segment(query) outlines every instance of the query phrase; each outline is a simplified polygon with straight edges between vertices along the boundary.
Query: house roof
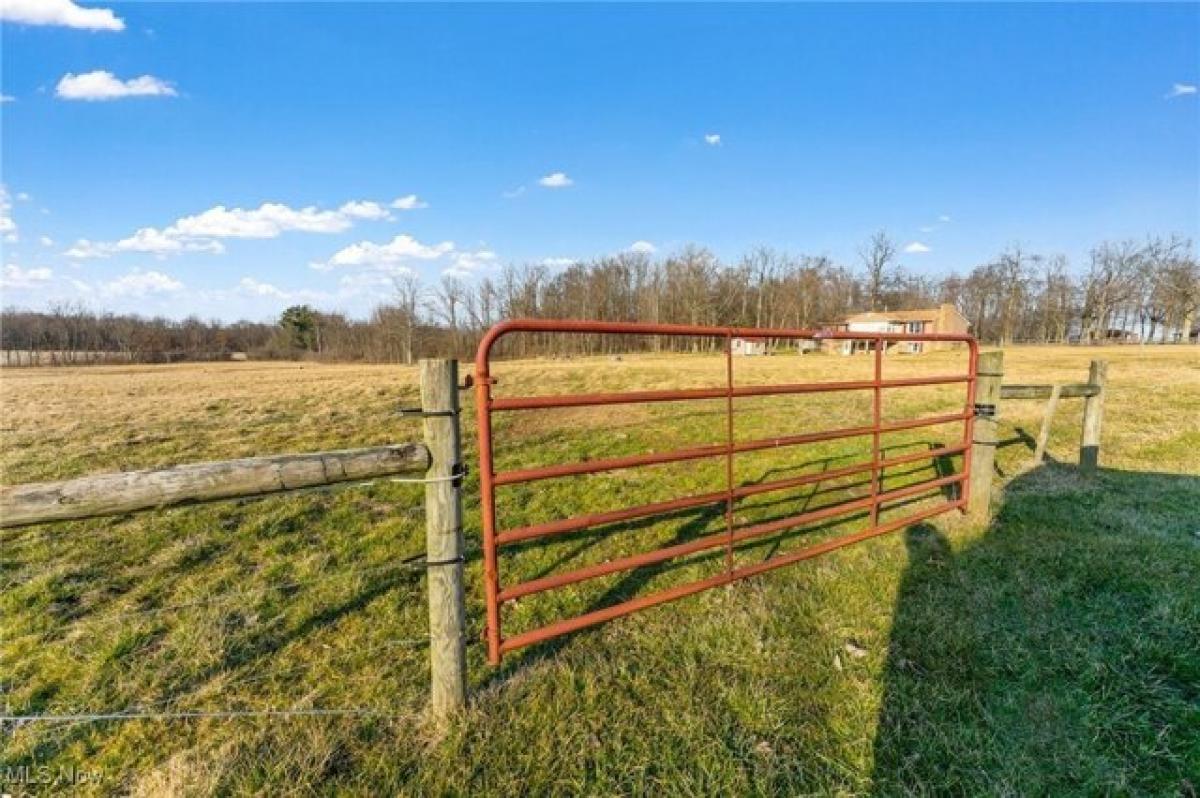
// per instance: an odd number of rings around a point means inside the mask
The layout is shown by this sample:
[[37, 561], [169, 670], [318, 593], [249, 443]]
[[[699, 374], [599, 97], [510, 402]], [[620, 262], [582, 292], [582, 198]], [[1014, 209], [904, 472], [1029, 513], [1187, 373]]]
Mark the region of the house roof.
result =
[[953, 305], [944, 304], [939, 307], [913, 310], [879, 311], [871, 311], [849, 315], [845, 322], [888, 321], [904, 322], [909, 321], [934, 321], [944, 309], [954, 313], [965, 319], [959, 311]]

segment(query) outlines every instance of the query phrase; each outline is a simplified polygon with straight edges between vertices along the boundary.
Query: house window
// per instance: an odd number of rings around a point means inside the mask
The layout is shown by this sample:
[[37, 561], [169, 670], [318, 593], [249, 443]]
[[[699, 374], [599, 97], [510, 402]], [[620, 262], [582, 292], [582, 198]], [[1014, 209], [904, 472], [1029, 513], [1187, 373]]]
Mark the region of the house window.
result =
[[918, 334], [923, 333], [924, 322], [920, 321], [910, 321], [907, 325], [907, 333]]

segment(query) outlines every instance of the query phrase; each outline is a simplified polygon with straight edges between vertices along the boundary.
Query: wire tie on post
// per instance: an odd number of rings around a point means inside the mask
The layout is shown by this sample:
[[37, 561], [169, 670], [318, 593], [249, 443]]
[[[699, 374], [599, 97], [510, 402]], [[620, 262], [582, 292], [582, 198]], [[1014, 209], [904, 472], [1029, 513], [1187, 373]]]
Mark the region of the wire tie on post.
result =
[[401, 417], [437, 418], [438, 417], [454, 417], [459, 415], [459, 410], [451, 410], [429, 411], [419, 407], [411, 408], [400, 408], [398, 412]]
[[427, 568], [434, 567], [459, 564], [463, 564], [465, 561], [463, 554], [451, 559], [430, 561], [426, 560], [425, 565]]

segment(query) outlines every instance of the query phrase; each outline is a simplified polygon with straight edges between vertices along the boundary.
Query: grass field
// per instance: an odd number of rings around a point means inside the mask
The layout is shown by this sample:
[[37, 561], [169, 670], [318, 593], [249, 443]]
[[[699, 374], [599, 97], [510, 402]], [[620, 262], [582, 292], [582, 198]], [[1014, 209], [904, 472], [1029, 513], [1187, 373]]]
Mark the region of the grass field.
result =
[[[1110, 360], [1101, 474], [1087, 479], [1075, 471], [1081, 403], [1063, 399], [1045, 467], [1027, 468], [1042, 402], [1008, 402], [1003, 406], [997, 480], [1004, 485], [997, 520], [983, 530], [954, 515], [511, 655], [499, 670], [488, 667], [480, 644], [469, 647], [473, 705], [446, 734], [435, 735], [421, 716], [427, 688], [423, 578], [403, 561], [423, 551], [421, 487], [391, 483], [0, 532], [0, 687], [5, 714], [324, 707], [364, 707], [384, 716], [29, 724], [0, 731], [4, 767], [74, 768], [100, 777], [82, 789], [99, 794], [799, 794], [1196, 794], [1200, 782], [1200, 348], [1105, 348], [1011, 348], [1005, 382], [1083, 382], [1091, 356]], [[3, 482], [7, 484], [211, 459], [417, 440], [420, 427], [393, 412], [416, 401], [415, 368], [245, 363], [3, 371]], [[509, 468], [722, 441], [720, 402], [505, 415], [497, 420], [498, 467]], [[498, 501], [504, 527], [720, 488], [724, 463], [702, 461], [512, 487]], [[723, 360], [699, 355], [500, 362], [497, 395], [721, 385]], [[514, 550], [501, 563], [508, 583], [724, 529], [722, 509], [703, 508], [645, 524], [600, 529]], [[724, 566], [720, 552], [522, 599], [504, 612], [509, 633], [709, 573]], [[862, 394], [738, 400], [740, 439], [866, 422], [870, 396]], [[869, 453], [869, 439], [853, 439], [739, 457], [736, 477], [747, 482], [843, 466]], [[737, 361], [742, 383], [867, 377], [870, 358], [778, 356]], [[786, 515], [863, 493], [859, 477], [742, 502], [738, 525]], [[888, 390], [884, 418], [944, 413], [961, 403], [960, 387]], [[467, 486], [468, 616], [475, 633], [482, 619], [477, 476]], [[843, 523], [789, 533], [737, 551], [742, 564], [863, 526], [858, 515]], [[887, 359], [885, 376], [946, 373], [963, 365], [957, 352]], [[957, 436], [953, 425], [885, 436], [888, 453], [914, 451]], [[890, 472], [885, 488], [932, 477], [932, 466]], [[473, 411], [465, 419], [469, 463], [475, 464]]]

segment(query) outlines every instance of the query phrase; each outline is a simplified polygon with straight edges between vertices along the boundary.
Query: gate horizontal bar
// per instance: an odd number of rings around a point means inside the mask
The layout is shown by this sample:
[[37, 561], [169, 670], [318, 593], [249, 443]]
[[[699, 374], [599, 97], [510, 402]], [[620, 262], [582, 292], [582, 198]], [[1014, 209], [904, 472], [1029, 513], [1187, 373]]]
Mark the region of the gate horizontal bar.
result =
[[[598, 473], [629, 468], [721, 456], [731, 450], [725, 443], [661, 453], [653, 453], [500, 472], [493, 474], [493, 485], [500, 486], [568, 476]], [[735, 444], [732, 448], [734, 454], [788, 446], [799, 445], [873, 434], [877, 431], [884, 433], [967, 420], [971, 415], [965, 412], [886, 423], [877, 428], [871, 425], [749, 441]]]
[[559, 636], [605, 622], [628, 614], [752, 576], [810, 558], [874, 537], [882, 535], [947, 511], [965, 506], [965, 500], [959, 499], [854, 534], [822, 543], [756, 564], [742, 567], [707, 578], [590, 612], [501, 640], [499, 644], [500, 653], [506, 653]]
[[747, 527], [732, 534], [721, 532], [653, 551], [600, 563], [575, 570], [516, 584], [500, 591], [499, 600], [506, 601], [614, 573], [654, 564], [679, 557], [728, 544], [734, 544], [860, 509], [868, 509], [874, 504], [879, 504], [919, 494], [962, 481], [962, 473], [918, 483], [879, 494], [851, 501], [838, 503], [793, 516]]
[[[497, 411], [562, 408], [640, 403], [650, 403], [727, 398], [731, 393], [734, 398], [861, 390], [877, 388], [874, 380], [854, 381], [826, 382], [734, 387], [732, 391], [722, 388], [687, 389], [608, 393], [497, 398], [492, 400], [491, 409]], [[970, 382], [969, 374], [884, 380], [877, 385], [883, 389]]]
[[[502, 545], [662, 514], [703, 506], [728, 500], [728, 491], [719, 491], [600, 513], [579, 516], [511, 529], [497, 534], [496, 543]], [[879, 462], [865, 461], [836, 469], [784, 479], [736, 487], [733, 493], [735, 499], [827, 481], [874, 470], [877, 466], [880, 470], [917, 461], [961, 454], [967, 448], [963, 443], [889, 458]]]

